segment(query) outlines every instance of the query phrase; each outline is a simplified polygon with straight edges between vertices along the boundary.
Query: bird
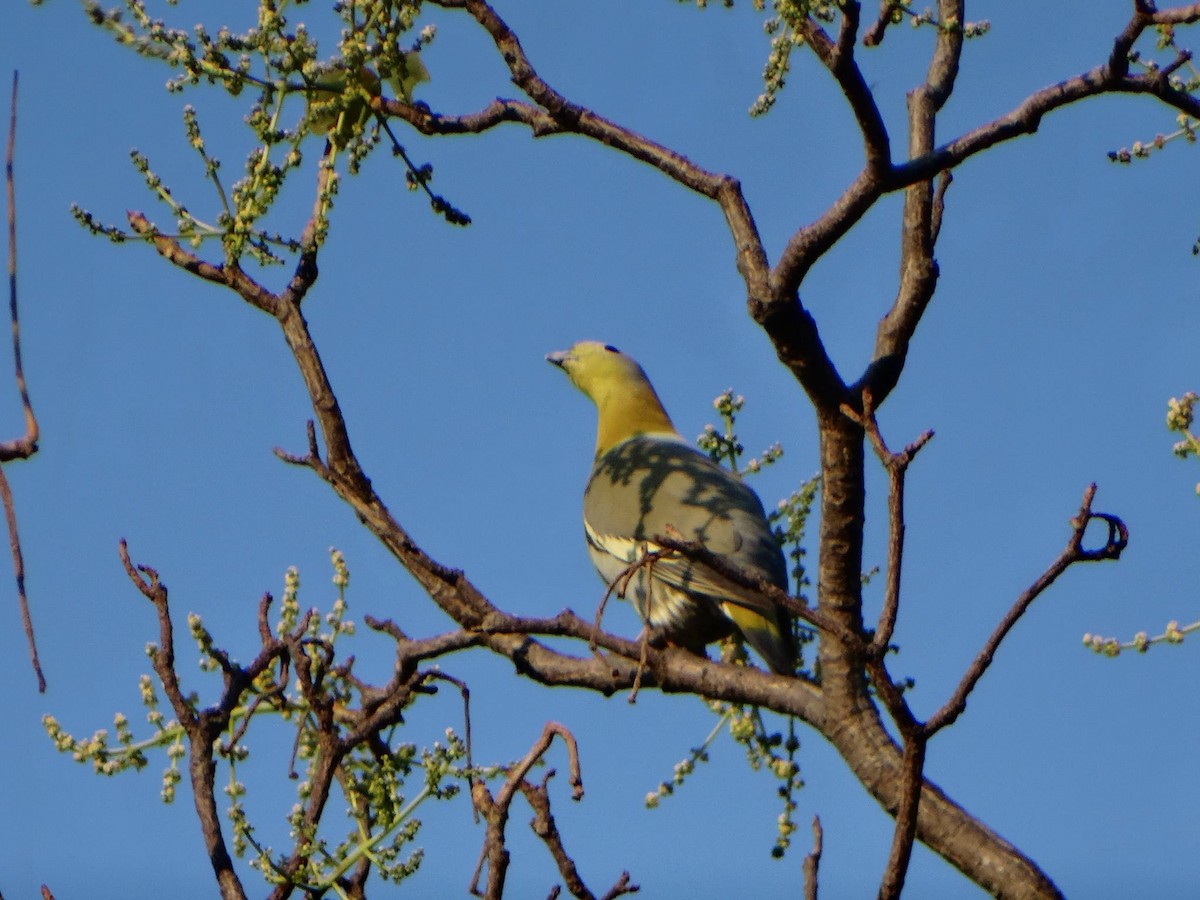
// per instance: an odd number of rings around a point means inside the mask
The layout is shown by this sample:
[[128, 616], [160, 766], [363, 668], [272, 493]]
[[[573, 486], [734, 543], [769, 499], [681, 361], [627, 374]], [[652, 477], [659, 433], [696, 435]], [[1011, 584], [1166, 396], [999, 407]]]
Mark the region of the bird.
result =
[[664, 538], [697, 543], [741, 570], [787, 591], [787, 564], [757, 496], [743, 481], [687, 442], [676, 429], [640, 364], [610, 344], [583, 340], [567, 350], [547, 353], [546, 360], [562, 369], [572, 383], [596, 404], [598, 414], [595, 458], [583, 499], [584, 528], [589, 556], [604, 582], [619, 596], [631, 600], [651, 634], [703, 656], [705, 645], [738, 631], [775, 674], [794, 675], [795, 646], [790, 619], [781, 608], [760, 593], [737, 584], [705, 564], [657, 543]]

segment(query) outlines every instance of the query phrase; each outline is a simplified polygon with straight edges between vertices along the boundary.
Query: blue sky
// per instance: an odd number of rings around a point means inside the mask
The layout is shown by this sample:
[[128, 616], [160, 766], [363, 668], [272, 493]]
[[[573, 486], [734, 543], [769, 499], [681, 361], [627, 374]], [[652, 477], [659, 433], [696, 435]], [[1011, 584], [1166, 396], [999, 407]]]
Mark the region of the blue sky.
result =
[[[1198, 735], [1192, 645], [1104, 661], [1079, 646], [1085, 630], [1122, 636], [1193, 618], [1199, 469], [1173, 459], [1163, 421], [1166, 398], [1196, 387], [1195, 149], [1181, 144], [1130, 168], [1110, 164], [1106, 151], [1173, 128], [1171, 113], [1141, 98], [1106, 98], [1055, 114], [1030, 136], [975, 158], [955, 173], [938, 251], [942, 281], [880, 423], [893, 446], [936, 430], [910, 473], [906, 583], [892, 672], [917, 680], [909, 701], [925, 716], [940, 706], [1002, 613], [1062, 548], [1085, 485], [1099, 482], [1096, 508], [1124, 516], [1133, 536], [1121, 562], [1073, 569], [1021, 620], [957, 724], [930, 745], [928, 776], [1046, 869], [1068, 896], [1193, 895], [1200, 836], [1197, 790], [1190, 781]], [[118, 708], [140, 722], [137, 688], [155, 618], [120, 570], [117, 539], [162, 573], [178, 616], [193, 610], [243, 660], [253, 653], [256, 600], [298, 565], [307, 604], [329, 602], [328, 547], [340, 547], [351, 565], [350, 614], [390, 615], [416, 635], [446, 629], [446, 620], [315, 476], [276, 461], [270, 448], [303, 449], [306, 396], [274, 323], [233, 296], [179, 274], [144, 246], [115, 246], [85, 234], [67, 213], [73, 201], [112, 222], [133, 208], [168, 222], [127, 160], [136, 145], [201, 218], [215, 207], [183, 138], [181, 104], [196, 104], [211, 148], [235, 172], [248, 146], [240, 108], [214, 93], [166, 94], [167, 71], [118, 48], [68, 0], [37, 9], [15, 2], [0, 8], [0, 74], [22, 72], [17, 180], [26, 371], [44, 435], [39, 455], [9, 470], [17, 500], [33, 613], [50, 692], [36, 694], [14, 601], [1, 634], [8, 725], [1, 747], [0, 892], [21, 899], [45, 882], [61, 897], [214, 896], [190, 798], [162, 806], [157, 769], [103, 780], [52, 751], [39, 720], [48, 711], [79, 736], [109, 725]], [[769, 506], [817, 470], [815, 429], [804, 397], [749, 317], [720, 211], [649, 169], [577, 138], [534, 139], [516, 126], [477, 138], [401, 140], [436, 169], [436, 186], [475, 220], [465, 231], [437, 221], [383, 152], [343, 185], [318, 284], [304, 305], [364, 466], [395, 515], [437, 560], [462, 568], [500, 606], [525, 614], [590, 613], [601, 596], [579, 529], [579, 498], [590, 463], [594, 411], [542, 357], [583, 337], [610, 341], [640, 359], [685, 435], [712, 421], [711, 398], [730, 385], [749, 398], [740, 429], [751, 450], [782, 441], [786, 456], [754, 484]], [[712, 725], [700, 701], [643, 694], [636, 703], [534, 687], [480, 651], [443, 662], [472, 688], [477, 759], [499, 762], [522, 755], [551, 718], [577, 733], [587, 794], [581, 805], [558, 793], [554, 812], [590, 886], [602, 892], [626, 867], [647, 896], [796, 896], [811, 815], [826, 827], [821, 886], [830, 898], [874, 892], [891, 836], [890, 822], [815, 734], [803, 732], [799, 842], [783, 863], [769, 859], [777, 808], [771, 780], [747, 770], [735, 744], [718, 741], [711, 764], [656, 811], [641, 802]], [[788, 88], [765, 121], [748, 118], [768, 44], [750, 5], [700, 12], [674, 3], [542, 4], [498, 4], [543, 76], [564, 94], [742, 181], [770, 253], [825, 208], [861, 166], [861, 145], [837, 91], [808, 56], [798, 54]], [[1028, 92], [1099, 63], [1127, 18], [1129, 3], [1105, 0], [1072, 17], [1021, 0], [971, 6], [994, 30], [968, 45], [957, 90], [940, 123], [943, 140], [1008, 110]], [[849, 376], [860, 371], [896, 285], [899, 200], [885, 200], [813, 271], [803, 290], [832, 356]], [[515, 92], [488, 42], [462, 17], [430, 9], [440, 34], [425, 56], [433, 79], [417, 93], [438, 110], [468, 111]], [[464, 892], [482, 836], [462, 801], [422, 811], [426, 855], [414, 896]], [[901, 147], [905, 92], [919, 78], [932, 34], [901, 28], [861, 60]], [[283, 845], [282, 816], [293, 801], [279, 755], [287, 741], [267, 728], [250, 775], [252, 816]], [[512, 896], [544, 896], [554, 873], [517, 811], [512, 826]], [[928, 851], [917, 850], [909, 880], [912, 897], [976, 897], [979, 892]], [[459, 700], [445, 693], [412, 709], [409, 739], [427, 743], [461, 720]], [[184, 1], [173, 21], [245, 24], [248, 4]], [[885, 479], [871, 473], [867, 563], [884, 563]], [[354, 647], [364, 666], [388, 667], [386, 643], [364, 633]], [[633, 612], [609, 610], [611, 628], [636, 634]], [[12, 436], [21, 426], [12, 391], [0, 400]], [[192, 687], [208, 695], [201, 673], [182, 662]], [[308, 193], [298, 189], [280, 211], [302, 210]], [[878, 611], [880, 584], [868, 589], [868, 616]]]

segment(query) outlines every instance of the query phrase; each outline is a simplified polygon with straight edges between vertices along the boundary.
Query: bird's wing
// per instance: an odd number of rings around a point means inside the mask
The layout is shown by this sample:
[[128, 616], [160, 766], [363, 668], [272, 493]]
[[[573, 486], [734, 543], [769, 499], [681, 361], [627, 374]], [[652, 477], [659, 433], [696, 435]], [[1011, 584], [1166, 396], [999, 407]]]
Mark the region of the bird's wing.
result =
[[[662, 551], [655, 538], [678, 536], [683, 541], [695, 541], [749, 573], [786, 590], [786, 564], [756, 495], [744, 483], [680, 440], [644, 435], [625, 440], [601, 456], [595, 466], [584, 497], [584, 515], [589, 541], [627, 566], [649, 551]], [[708, 567], [677, 553], [663, 556], [652, 564], [655, 576], [676, 589], [722, 602], [730, 602], [767, 613], [775, 609], [769, 601], [730, 582]]]

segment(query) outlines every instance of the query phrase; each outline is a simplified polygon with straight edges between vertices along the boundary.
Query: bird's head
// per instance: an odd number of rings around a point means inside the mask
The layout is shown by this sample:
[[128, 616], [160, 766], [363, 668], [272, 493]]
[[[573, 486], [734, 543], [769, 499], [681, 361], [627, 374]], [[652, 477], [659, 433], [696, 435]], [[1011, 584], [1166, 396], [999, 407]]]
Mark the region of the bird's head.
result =
[[596, 404], [599, 414], [597, 452], [602, 452], [621, 440], [639, 433], [674, 433], [674, 428], [645, 373], [637, 362], [610, 345], [594, 341], [581, 341], [567, 350], [549, 353], [546, 360], [563, 369], [573, 384]]
[[643, 370], [634, 360], [611, 345], [595, 341], [580, 341], [567, 350], [552, 352], [546, 356], [547, 361], [563, 369], [573, 384], [599, 405], [602, 397], [614, 390], [627, 390], [642, 385], [649, 387], [649, 382]]

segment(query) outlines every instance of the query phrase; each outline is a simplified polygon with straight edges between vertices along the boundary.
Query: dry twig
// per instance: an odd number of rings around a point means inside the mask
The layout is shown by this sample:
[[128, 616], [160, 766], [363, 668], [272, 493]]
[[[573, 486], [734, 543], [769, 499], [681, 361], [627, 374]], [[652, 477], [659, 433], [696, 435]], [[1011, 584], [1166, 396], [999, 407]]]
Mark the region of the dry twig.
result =
[[[6, 155], [6, 192], [8, 212], [8, 273], [11, 329], [16, 383], [23, 406], [26, 430], [22, 437], [0, 443], [0, 465], [11, 460], [31, 458], [38, 450], [39, 428], [30, 400], [22, 364], [18, 311], [15, 182], [15, 139], [17, 119], [18, 73], [13, 71], [9, 130]], [[45, 693], [46, 682], [39, 658], [25, 584], [25, 571], [12, 492], [6, 476], [0, 467], [0, 495], [8, 529], [21, 617], [33, 668], [40, 692]]]

